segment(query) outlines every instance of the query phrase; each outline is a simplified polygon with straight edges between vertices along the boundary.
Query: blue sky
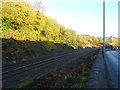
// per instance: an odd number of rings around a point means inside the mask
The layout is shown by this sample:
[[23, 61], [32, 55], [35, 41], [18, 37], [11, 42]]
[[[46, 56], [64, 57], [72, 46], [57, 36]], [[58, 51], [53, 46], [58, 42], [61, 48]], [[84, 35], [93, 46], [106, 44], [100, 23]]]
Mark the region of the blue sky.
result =
[[[43, 6], [45, 6], [45, 12], [44, 12], [46, 16], [49, 16], [57, 20], [58, 22], [59, 23], [68, 28], [70, 28], [76, 31], [76, 33], [81, 35], [82, 34], [87, 34], [93, 36], [102, 37], [103, 29], [103, 21], [102, 17], [103, 15], [102, 10], [103, 12], [102, 4], [102, 0], [42, 0]], [[106, 35], [107, 37], [112, 35], [117, 37], [118, 35], [118, 0], [106, 0]], [[29, 1], [33, 4], [36, 0], [27, 0]]]

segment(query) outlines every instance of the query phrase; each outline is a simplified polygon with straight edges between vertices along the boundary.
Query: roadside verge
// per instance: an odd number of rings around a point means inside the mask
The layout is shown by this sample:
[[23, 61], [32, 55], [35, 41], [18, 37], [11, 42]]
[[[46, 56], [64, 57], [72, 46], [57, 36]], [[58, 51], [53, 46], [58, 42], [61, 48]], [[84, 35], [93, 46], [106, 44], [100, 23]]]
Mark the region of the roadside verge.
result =
[[86, 85], [86, 88], [112, 88], [112, 82], [110, 78], [109, 73], [107, 69], [105, 61], [102, 54], [102, 50], [100, 50], [96, 60], [92, 67], [91, 72], [88, 78], [88, 81]]

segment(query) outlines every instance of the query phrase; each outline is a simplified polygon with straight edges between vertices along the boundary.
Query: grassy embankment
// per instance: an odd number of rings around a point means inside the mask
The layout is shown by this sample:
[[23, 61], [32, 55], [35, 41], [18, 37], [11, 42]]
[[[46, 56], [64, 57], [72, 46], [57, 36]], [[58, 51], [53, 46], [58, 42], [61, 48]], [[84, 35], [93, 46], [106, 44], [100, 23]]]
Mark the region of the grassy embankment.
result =
[[2, 42], [2, 50], [3, 58], [2, 56], [3, 62], [4, 63], [10, 62], [14, 60], [19, 61], [24, 61], [28, 59], [36, 58], [37, 57], [44, 56], [56, 53], [64, 52], [66, 51], [73, 50], [73, 48], [65, 44], [57, 43], [56, 43], [45, 41], [37, 42], [39, 41], [21, 41], [15, 40], [11, 38], [12, 39], [3, 39]]

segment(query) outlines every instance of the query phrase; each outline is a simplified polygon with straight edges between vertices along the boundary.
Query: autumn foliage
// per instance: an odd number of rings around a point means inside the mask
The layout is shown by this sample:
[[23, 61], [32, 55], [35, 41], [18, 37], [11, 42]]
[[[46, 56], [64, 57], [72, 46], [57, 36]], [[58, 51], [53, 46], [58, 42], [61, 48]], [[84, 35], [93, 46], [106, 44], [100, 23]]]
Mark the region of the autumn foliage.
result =
[[[71, 29], [65, 27], [61, 25], [54, 19], [50, 17], [43, 15], [45, 14], [40, 11], [36, 10], [34, 10], [32, 5], [29, 3], [21, 0], [18, 2], [19, 0], [13, 0], [17, 2], [3, 2], [2, 3], [2, 17], [0, 18], [2, 22], [2, 27], [0, 31], [2, 34], [1, 38], [8, 39], [10, 39], [11, 42], [8, 48], [9, 50], [11, 46], [11, 50], [7, 51], [3, 51], [6, 56], [9, 55], [11, 55], [10, 58], [16, 57], [16, 54], [14, 54], [16, 50], [13, 50], [12, 52], [12, 45], [14, 45], [15, 48], [25, 48], [29, 47], [27, 50], [29, 53], [33, 52], [37, 53], [41, 48], [44, 52], [44, 48], [47, 48], [48, 51], [57, 51], [57, 47], [59, 49], [61, 43], [61, 45], [66, 45], [63, 47], [70, 47], [75, 49], [79, 49], [85, 47], [98, 47], [102, 45], [98, 44], [102, 42], [102, 39], [100, 38], [87, 35], [77, 35], [75, 31]], [[15, 41], [13, 40], [19, 41], [23, 41], [38, 42], [42, 42], [42, 44], [39, 43], [35, 46], [34, 44], [32, 49], [36, 49], [34, 50], [30, 50], [30, 49], [29, 45], [25, 44], [18, 45], [15, 43], [13, 43]], [[23, 52], [24, 53], [26, 51], [22, 51], [25, 49], [17, 49], [18, 51], [18, 55]], [[5, 46], [8, 46], [7, 43], [10, 43], [10, 42], [5, 42], [3, 41], [4, 50], [5, 50]], [[37, 54], [34, 56], [41, 56], [41, 54]], [[10, 53], [13, 52], [13, 57]], [[58, 43], [59, 45], [58, 45], [54, 43]], [[38, 51], [37, 50], [38, 47]]]

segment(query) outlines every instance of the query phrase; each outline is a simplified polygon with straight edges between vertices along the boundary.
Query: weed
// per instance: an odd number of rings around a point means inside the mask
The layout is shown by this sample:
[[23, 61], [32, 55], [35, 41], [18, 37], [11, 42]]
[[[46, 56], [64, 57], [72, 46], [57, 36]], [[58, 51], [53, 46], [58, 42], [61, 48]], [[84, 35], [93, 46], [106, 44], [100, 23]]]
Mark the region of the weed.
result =
[[71, 74], [65, 75], [64, 80], [67, 80], [68, 86], [68, 88], [84, 88], [87, 78], [87, 77], [89, 73], [90, 72], [88, 72], [92, 64], [96, 59], [96, 55], [94, 55], [90, 57], [86, 63], [85, 62], [81, 63], [79, 69], [80, 67], [81, 71], [79, 74]]
[[84, 82], [85, 82], [87, 78], [76, 74], [72, 75], [67, 75], [63, 78], [66, 80], [72, 83], [72, 87], [71, 85], [70, 88], [83, 88], [84, 86]]
[[96, 55], [95, 55], [91, 57], [91, 59], [93, 62], [96, 58]]
[[88, 72], [86, 71], [84, 71], [80, 73], [83, 77], [84, 76], [88, 75]]

